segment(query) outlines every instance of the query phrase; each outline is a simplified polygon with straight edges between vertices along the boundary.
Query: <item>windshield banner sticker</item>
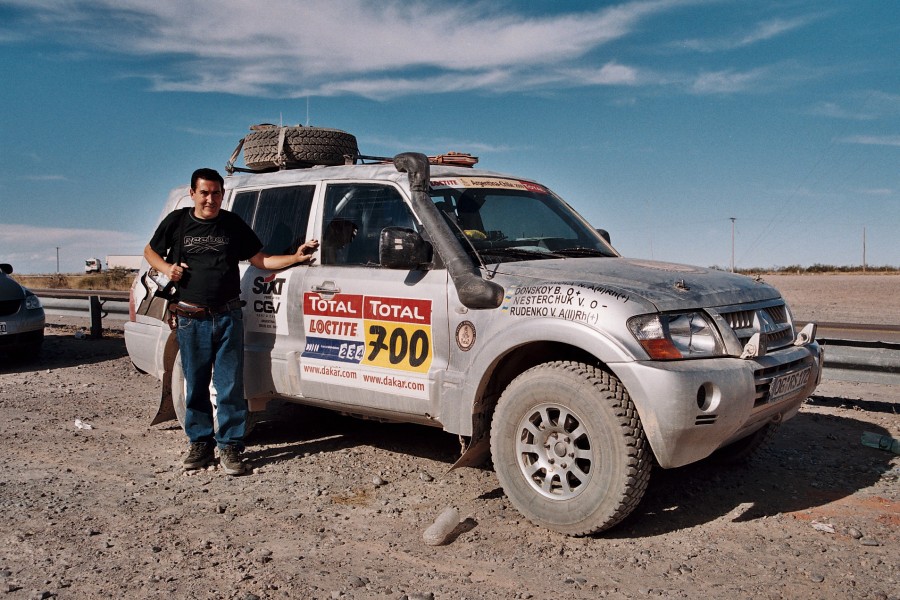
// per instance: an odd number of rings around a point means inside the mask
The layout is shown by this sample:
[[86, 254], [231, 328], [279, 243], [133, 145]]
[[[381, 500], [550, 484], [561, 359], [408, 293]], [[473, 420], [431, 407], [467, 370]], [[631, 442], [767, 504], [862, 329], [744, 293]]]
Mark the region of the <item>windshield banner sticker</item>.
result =
[[[347, 381], [347, 385], [424, 397], [427, 387], [421, 375], [427, 374], [433, 359], [431, 308], [431, 300], [347, 294], [322, 295], [308, 291], [304, 296], [303, 316], [306, 333], [306, 343], [302, 358], [310, 368], [304, 367], [304, 376], [331, 382], [335, 376]], [[344, 364], [342, 368], [332, 367], [313, 368], [310, 360]], [[375, 375], [380, 369], [390, 369], [396, 374], [392, 376]], [[403, 378], [404, 371], [411, 378]]]
[[555, 318], [595, 325], [599, 318], [599, 310], [607, 307], [606, 303], [597, 297], [597, 294], [608, 295], [620, 302], [628, 302], [628, 296], [619, 292], [602, 288], [564, 283], [549, 283], [551, 284], [514, 286], [507, 289], [501, 309], [502, 314], [517, 317], [532, 317]]
[[547, 191], [545, 187], [531, 182], [504, 178], [486, 177], [453, 177], [449, 178], [436, 178], [431, 180], [431, 186], [435, 188], [442, 187], [467, 188], [504, 189], [522, 190], [531, 192], [546, 193]]

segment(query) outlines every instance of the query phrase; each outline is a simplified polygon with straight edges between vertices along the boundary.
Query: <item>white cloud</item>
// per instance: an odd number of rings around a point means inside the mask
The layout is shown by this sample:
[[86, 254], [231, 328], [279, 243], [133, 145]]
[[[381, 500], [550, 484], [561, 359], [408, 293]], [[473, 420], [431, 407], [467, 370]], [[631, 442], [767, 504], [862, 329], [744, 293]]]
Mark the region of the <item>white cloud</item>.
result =
[[854, 92], [839, 101], [823, 101], [813, 106], [809, 112], [816, 116], [854, 120], [873, 120], [893, 116], [900, 115], [900, 94], [894, 94], [876, 90]]
[[900, 135], [857, 135], [845, 137], [838, 141], [849, 144], [870, 145], [883, 146], [900, 147]]
[[258, 96], [357, 94], [377, 99], [403, 94], [455, 90], [536, 89], [562, 81], [563, 85], [634, 85], [635, 71], [607, 57], [603, 66], [562, 73], [610, 42], [626, 37], [649, 18], [689, 2], [682, 0], [634, 1], [589, 11], [533, 16], [517, 13], [515, 4], [483, 2], [438, 3], [410, 0], [371, 2], [364, 0], [273, 0], [263, 3], [229, 0], [217, 2], [214, 8], [200, 0], [68, 0], [0, 0], [19, 7], [19, 12], [30, 16], [28, 28], [43, 36], [61, 40], [75, 46], [164, 61], [165, 67], [142, 73], [160, 91], [209, 91]]
[[791, 19], [774, 19], [756, 24], [753, 28], [747, 31], [726, 37], [706, 39], [692, 39], [679, 42], [675, 45], [685, 48], [702, 52], [715, 52], [726, 51], [745, 47], [777, 37], [804, 26], [813, 21], [816, 17], [799, 17]]
[[31, 181], [39, 182], [44, 181], [68, 181], [68, 177], [63, 175], [47, 174], [41, 175], [29, 175], [23, 176], [23, 179]]
[[767, 69], [759, 68], [747, 71], [726, 70], [699, 74], [691, 86], [691, 91], [698, 94], [726, 94], [752, 90], [760, 83], [766, 80]]

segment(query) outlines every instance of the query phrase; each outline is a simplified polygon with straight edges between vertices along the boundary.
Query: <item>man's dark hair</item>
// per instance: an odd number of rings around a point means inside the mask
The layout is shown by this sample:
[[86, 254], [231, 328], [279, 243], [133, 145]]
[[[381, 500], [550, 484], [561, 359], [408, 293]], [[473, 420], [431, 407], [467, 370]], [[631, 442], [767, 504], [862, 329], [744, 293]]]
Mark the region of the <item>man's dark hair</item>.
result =
[[218, 181], [224, 191], [224, 179], [215, 169], [207, 168], [201, 168], [194, 171], [191, 178], [191, 190], [196, 190], [197, 179], [203, 179], [209, 181]]

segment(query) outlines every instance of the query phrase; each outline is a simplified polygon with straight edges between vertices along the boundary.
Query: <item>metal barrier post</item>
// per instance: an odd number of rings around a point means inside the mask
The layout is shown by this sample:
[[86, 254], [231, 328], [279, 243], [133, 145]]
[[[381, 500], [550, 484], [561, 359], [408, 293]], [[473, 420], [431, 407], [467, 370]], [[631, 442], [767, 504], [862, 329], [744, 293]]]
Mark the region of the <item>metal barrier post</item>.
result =
[[93, 295], [89, 296], [90, 308], [91, 327], [90, 334], [92, 339], [98, 339], [102, 337], [102, 305], [99, 296]]

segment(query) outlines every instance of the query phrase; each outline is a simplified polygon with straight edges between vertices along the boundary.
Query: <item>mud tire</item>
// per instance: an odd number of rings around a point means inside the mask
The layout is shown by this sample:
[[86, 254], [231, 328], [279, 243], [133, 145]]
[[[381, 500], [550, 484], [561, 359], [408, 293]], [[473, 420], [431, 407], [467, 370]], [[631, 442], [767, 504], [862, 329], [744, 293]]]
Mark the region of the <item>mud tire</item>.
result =
[[345, 165], [345, 155], [355, 156], [359, 153], [356, 137], [341, 130], [298, 126], [285, 128], [284, 153], [285, 164], [280, 163], [279, 137], [281, 128], [274, 126], [268, 127], [255, 126], [253, 131], [244, 138], [243, 153], [245, 165], [250, 169], [293, 168], [304, 168], [319, 165]]
[[532, 523], [569, 535], [581, 536], [603, 531], [619, 523], [636, 508], [646, 490], [653, 464], [652, 455], [637, 412], [625, 388], [615, 376], [592, 366], [575, 362], [550, 362], [533, 367], [516, 378], [502, 394], [492, 419], [491, 449], [495, 471], [503, 489], [512, 504]]

